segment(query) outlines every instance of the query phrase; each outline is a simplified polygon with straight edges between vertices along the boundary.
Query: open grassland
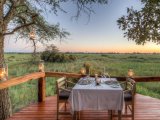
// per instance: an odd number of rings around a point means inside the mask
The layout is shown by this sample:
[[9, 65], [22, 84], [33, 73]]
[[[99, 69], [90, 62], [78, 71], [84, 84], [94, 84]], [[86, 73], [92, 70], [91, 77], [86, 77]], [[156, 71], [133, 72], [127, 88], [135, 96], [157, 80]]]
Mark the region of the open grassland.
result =
[[[126, 76], [127, 74], [127, 70], [129, 69], [133, 69], [135, 73], [136, 76], [160, 76], [160, 54], [74, 54], [77, 58], [77, 60], [73, 62], [59, 63], [45, 63], [45, 71], [51, 71], [68, 72], [79, 73], [80, 70], [86, 62], [90, 64], [91, 66], [91, 74], [98, 73], [102, 73], [104, 69], [112, 76]], [[10, 93], [12, 104], [13, 110], [16, 111], [25, 106], [36, 101], [37, 101], [37, 81], [33, 81], [16, 86], [10, 88]], [[38, 71], [38, 62], [36, 63], [31, 62], [31, 58], [32, 58], [31, 54], [5, 54], [5, 58], [8, 64], [9, 68], [9, 77], [12, 78], [18, 76], [19, 76]], [[137, 86], [137, 91], [138, 93], [158, 98], [160, 98], [160, 81], [159, 83], [155, 83], [149, 82], [151, 83], [138, 83]], [[57, 78], [47, 78], [46, 91], [47, 96], [54, 95], [55, 93], [55, 82]]]

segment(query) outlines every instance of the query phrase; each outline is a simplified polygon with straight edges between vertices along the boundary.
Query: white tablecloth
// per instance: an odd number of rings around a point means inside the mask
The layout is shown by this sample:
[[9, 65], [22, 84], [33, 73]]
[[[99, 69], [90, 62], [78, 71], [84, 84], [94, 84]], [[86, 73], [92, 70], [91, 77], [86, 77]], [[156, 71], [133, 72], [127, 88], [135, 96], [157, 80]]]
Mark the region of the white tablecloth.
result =
[[[102, 80], [104, 82], [97, 86], [95, 84], [94, 78], [89, 78], [93, 81], [91, 84], [87, 85], [82, 85], [76, 84], [72, 90], [69, 100], [69, 102], [71, 106], [72, 111], [90, 110], [122, 110], [123, 106], [123, 91], [121, 87], [121, 86], [114, 88], [109, 85], [105, 84], [104, 81], [111, 80], [108, 78], [101, 78], [101, 82]], [[116, 80], [115, 78], [111, 78], [112, 80]]]

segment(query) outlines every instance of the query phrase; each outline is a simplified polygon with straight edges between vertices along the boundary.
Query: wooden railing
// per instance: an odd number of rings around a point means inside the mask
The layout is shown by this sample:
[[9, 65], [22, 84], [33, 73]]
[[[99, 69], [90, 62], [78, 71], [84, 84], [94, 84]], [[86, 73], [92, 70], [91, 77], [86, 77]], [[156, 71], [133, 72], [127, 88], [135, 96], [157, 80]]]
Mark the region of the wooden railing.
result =
[[33, 73], [19, 77], [13, 78], [6, 81], [0, 83], [0, 89], [2, 89], [17, 85], [24, 83], [33, 79], [44, 78], [45, 77], [45, 73], [43, 72], [35, 72], [37, 73]]
[[[64, 76], [68, 78], [78, 78], [83, 77], [83, 75], [75, 73], [71, 73], [57, 72], [35, 72], [37, 73], [33, 73], [19, 77], [13, 78], [8, 80], [4, 82], [1, 82], [0, 85], [0, 89], [2, 89], [9, 88], [9, 87], [18, 85], [24, 83], [33, 79], [39, 80], [38, 81], [38, 101], [40, 102], [45, 101], [45, 77], [60, 77]], [[145, 76], [147, 77], [134, 77], [134, 80], [137, 82], [160, 82], [160, 76], [154, 77], [149, 77]], [[120, 81], [123, 81], [127, 78], [125, 77], [121, 77], [111, 76], [115, 78], [116, 78]]]
[[38, 101], [40, 102], [45, 101], [45, 92], [46, 94], [45, 89], [46, 89], [45, 86], [46, 82], [45, 81], [45, 77], [60, 77], [64, 76], [70, 78], [79, 78], [83, 76], [81, 74], [71, 73], [54, 72], [35, 72], [37, 73], [33, 73], [19, 77], [13, 78], [6, 81], [0, 83], [0, 89], [3, 89], [18, 85], [29, 81], [34, 80], [32, 79], [38, 80]]
[[83, 75], [75, 73], [71, 73], [59, 72], [45, 72], [45, 76], [48, 77], [63, 77], [64, 76], [68, 78], [79, 78], [83, 76]]
[[[160, 76], [156, 76], [152, 77], [148, 76], [136, 76], [132, 78], [137, 82], [160, 82]], [[119, 79], [118, 80], [118, 81], [122, 81], [126, 80], [126, 77], [122, 77], [112, 76], [111, 77]]]
[[9, 87], [18, 85], [32, 80], [32, 79], [36, 79], [37, 80], [38, 78], [38, 101], [40, 102], [45, 101], [45, 72], [35, 72], [37, 73], [33, 73], [19, 77], [13, 78], [6, 81], [0, 83], [0, 89], [2, 89], [9, 88]]

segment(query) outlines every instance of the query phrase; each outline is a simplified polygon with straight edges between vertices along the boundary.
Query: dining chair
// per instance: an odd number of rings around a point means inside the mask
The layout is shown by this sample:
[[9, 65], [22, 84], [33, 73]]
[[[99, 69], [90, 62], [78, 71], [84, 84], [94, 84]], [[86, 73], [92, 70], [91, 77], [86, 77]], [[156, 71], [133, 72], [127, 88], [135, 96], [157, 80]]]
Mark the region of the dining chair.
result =
[[[126, 81], [122, 83], [121, 84], [122, 87], [124, 92], [124, 97], [125, 107], [125, 111], [126, 115], [124, 116], [128, 117], [132, 117], [132, 120], [134, 120], [134, 98], [136, 91], [136, 82], [131, 78], [126, 78]], [[127, 114], [127, 110], [129, 109], [131, 113], [132, 114]]]
[[[67, 110], [67, 105], [68, 99], [70, 95], [72, 89], [71, 85], [68, 84], [75, 84], [73, 83], [72, 82], [67, 80], [66, 77], [61, 77], [63, 78], [59, 78], [56, 82], [56, 86], [57, 98], [57, 120], [59, 119], [59, 115], [67, 115], [71, 113], [68, 111]], [[64, 103], [62, 104], [64, 104], [64, 111], [60, 111], [60, 104]]]

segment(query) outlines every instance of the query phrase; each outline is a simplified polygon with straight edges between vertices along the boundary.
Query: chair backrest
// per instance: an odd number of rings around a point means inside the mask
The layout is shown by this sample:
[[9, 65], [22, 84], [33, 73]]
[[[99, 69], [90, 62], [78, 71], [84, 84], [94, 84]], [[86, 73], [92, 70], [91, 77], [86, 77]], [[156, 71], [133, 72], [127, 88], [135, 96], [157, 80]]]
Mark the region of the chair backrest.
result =
[[60, 88], [66, 88], [66, 77], [61, 77], [63, 78], [59, 78], [56, 82], [56, 88], [57, 96], [61, 90]]
[[134, 95], [136, 92], [136, 84], [135, 80], [131, 78], [127, 78], [126, 83], [127, 81], [126, 88], [126, 89], [131, 90], [132, 94]]

